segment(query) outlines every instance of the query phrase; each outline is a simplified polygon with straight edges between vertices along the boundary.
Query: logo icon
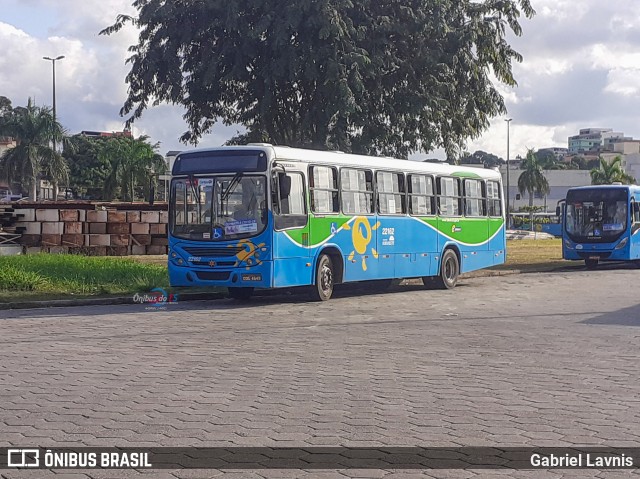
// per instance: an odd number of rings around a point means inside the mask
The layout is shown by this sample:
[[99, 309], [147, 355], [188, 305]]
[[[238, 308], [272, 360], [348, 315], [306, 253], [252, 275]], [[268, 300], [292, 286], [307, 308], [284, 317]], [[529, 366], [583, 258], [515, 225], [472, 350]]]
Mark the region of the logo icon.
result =
[[[363, 271], [367, 271], [367, 267], [364, 254], [366, 253], [367, 248], [373, 237], [372, 231], [376, 230], [380, 227], [380, 222], [378, 222], [372, 227], [366, 217], [356, 217], [352, 227], [347, 223], [343, 225], [343, 229], [352, 231], [352, 242], [355, 249], [349, 254], [348, 259], [352, 261], [356, 253], [363, 255], [362, 260], [362, 267]], [[371, 251], [374, 258], [378, 259], [378, 254], [375, 248], [371, 247]]]
[[7, 467], [39, 467], [39, 449], [8, 449], [7, 454], [8, 454]]
[[215, 239], [219, 239], [223, 237], [223, 232], [222, 228], [214, 228], [213, 231], [213, 238]]

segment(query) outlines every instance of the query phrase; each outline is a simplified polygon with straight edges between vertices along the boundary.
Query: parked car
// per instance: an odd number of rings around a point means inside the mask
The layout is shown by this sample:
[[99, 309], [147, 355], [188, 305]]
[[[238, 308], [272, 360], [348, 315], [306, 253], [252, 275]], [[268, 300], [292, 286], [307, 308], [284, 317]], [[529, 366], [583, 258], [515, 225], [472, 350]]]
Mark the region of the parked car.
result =
[[9, 193], [2, 196], [0, 196], [0, 203], [6, 203], [16, 201], [22, 199], [22, 195]]

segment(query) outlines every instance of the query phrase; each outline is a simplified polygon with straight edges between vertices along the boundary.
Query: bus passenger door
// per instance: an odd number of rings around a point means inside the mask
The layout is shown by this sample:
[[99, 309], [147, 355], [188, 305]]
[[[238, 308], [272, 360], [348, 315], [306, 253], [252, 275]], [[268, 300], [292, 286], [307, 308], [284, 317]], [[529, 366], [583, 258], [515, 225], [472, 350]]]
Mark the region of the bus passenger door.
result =
[[274, 228], [273, 241], [273, 287], [291, 287], [311, 284], [313, 275], [309, 254], [309, 223], [307, 210], [304, 173], [297, 171], [274, 171], [272, 178], [272, 207]]

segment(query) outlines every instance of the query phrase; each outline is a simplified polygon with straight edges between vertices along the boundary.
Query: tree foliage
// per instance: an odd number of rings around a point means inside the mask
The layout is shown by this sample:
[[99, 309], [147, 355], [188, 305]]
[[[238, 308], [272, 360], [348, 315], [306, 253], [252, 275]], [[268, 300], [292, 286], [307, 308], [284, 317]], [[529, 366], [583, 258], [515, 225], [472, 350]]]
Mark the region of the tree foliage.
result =
[[484, 165], [485, 168], [492, 168], [497, 167], [505, 163], [503, 159], [491, 153], [488, 153], [481, 150], [476, 150], [473, 154], [467, 153], [461, 158], [460, 163], [465, 164], [473, 164]]
[[159, 144], [149, 144], [147, 136], [142, 136], [136, 139], [127, 137], [113, 137], [103, 144], [98, 154], [99, 161], [109, 165], [109, 172], [104, 181], [103, 193], [104, 199], [111, 200], [117, 197], [125, 201], [133, 201], [140, 196], [148, 197], [150, 182], [155, 183], [155, 175], [166, 173], [167, 166], [163, 156], [157, 153]]
[[69, 181], [69, 185], [75, 197], [83, 197], [87, 196], [92, 199], [103, 199], [103, 191], [106, 180], [111, 170], [111, 163], [106, 159], [100, 155], [100, 152], [112, 138], [108, 137], [93, 138], [82, 135], [74, 135], [73, 140], [75, 145], [74, 149], [65, 148], [63, 153], [67, 160], [70, 168]]
[[136, 0], [137, 17], [122, 15], [101, 33], [112, 34], [131, 22], [140, 28], [139, 43], [130, 47], [129, 94], [121, 111], [131, 122], [140, 117], [147, 107], [164, 102], [185, 106], [188, 129], [180, 140], [194, 143], [217, 122], [243, 125], [247, 131], [234, 142], [261, 141], [304, 147], [407, 156], [409, 152], [443, 147], [449, 152], [458, 151], [466, 139], [475, 138], [488, 127], [490, 118], [506, 112], [503, 98], [491, 81], [492, 72], [500, 82], [513, 87], [512, 62], [522, 58], [506, 41], [508, 29], [521, 36], [520, 16], [532, 17], [534, 13], [529, 0], [398, 0], [383, 2], [368, 0], [261, 0], [244, 1], [198, 0]]
[[560, 162], [552, 151], [548, 149], [541, 149], [536, 152], [537, 159], [543, 170], [558, 170], [567, 169], [567, 165]]
[[550, 189], [548, 181], [545, 176], [541, 165], [538, 160], [535, 152], [531, 149], [529, 149], [525, 158], [521, 163], [521, 169], [523, 170], [518, 179], [518, 189], [521, 195], [527, 192], [529, 195], [529, 206], [533, 208], [533, 198], [534, 194], [545, 195], [549, 193]]
[[0, 135], [13, 137], [17, 144], [14, 148], [7, 149], [0, 158], [0, 175], [8, 180], [29, 187], [31, 200], [36, 200], [36, 186], [39, 178], [44, 177], [56, 184], [65, 184], [68, 179], [68, 166], [61, 154], [53, 149], [51, 145], [51, 141], [62, 142], [65, 138], [65, 130], [58, 122], [54, 120], [51, 108], [35, 106], [29, 98], [27, 108], [15, 108], [9, 113], [5, 114], [1, 127]]
[[595, 168], [590, 171], [591, 180], [593, 185], [601, 185], [612, 184], [615, 182], [619, 182], [623, 184], [634, 184], [636, 179], [624, 172], [621, 166], [622, 159], [621, 156], [617, 156], [610, 161], [612, 162], [608, 162], [603, 158], [599, 158], [600, 163], [599, 168]]

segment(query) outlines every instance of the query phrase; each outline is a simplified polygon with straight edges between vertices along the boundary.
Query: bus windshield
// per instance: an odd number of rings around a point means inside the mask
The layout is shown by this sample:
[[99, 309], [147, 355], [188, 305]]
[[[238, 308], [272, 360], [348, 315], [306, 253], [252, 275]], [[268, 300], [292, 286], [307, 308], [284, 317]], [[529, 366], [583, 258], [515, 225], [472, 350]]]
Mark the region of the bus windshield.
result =
[[263, 231], [267, 222], [266, 199], [266, 177], [261, 175], [245, 175], [238, 173], [234, 175], [225, 175], [206, 177], [175, 179], [172, 184], [171, 207], [171, 234], [180, 238], [199, 240], [224, 240], [244, 238], [254, 236]]
[[566, 209], [566, 232], [577, 241], [587, 241], [591, 240], [612, 241], [622, 234], [627, 229], [628, 215], [628, 200], [625, 190], [578, 190], [567, 196]]

